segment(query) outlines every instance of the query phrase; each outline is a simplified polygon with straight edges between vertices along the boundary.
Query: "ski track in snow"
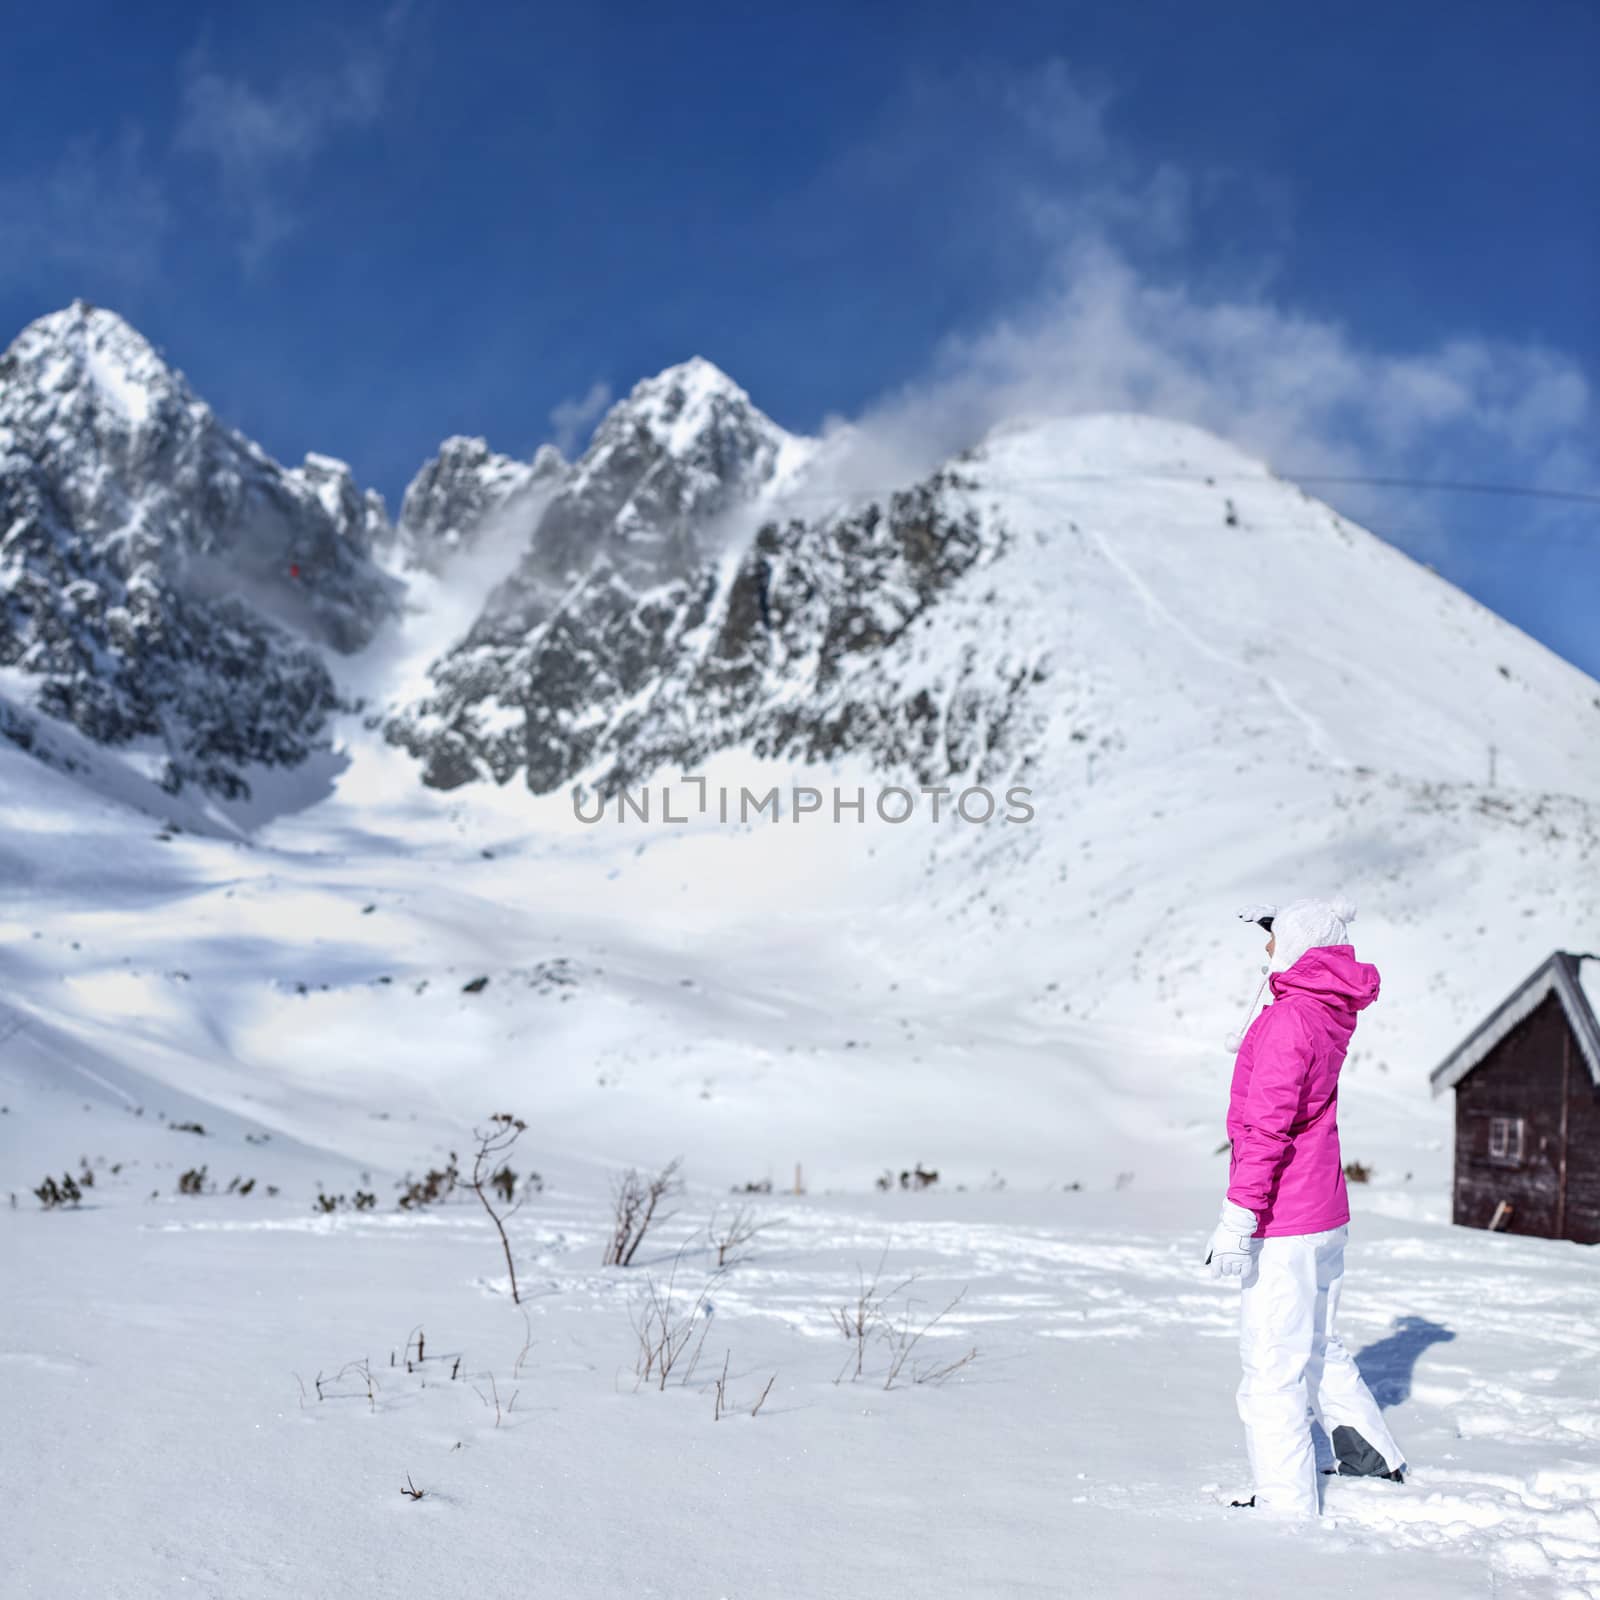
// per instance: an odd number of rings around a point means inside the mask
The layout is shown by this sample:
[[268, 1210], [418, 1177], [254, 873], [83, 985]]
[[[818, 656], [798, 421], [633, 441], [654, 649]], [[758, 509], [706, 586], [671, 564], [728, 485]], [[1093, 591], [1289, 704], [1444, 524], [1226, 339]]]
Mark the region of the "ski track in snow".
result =
[[1101, 530], [1090, 528], [1090, 537], [1105, 559], [1129, 584], [1152, 619], [1187, 641], [1197, 652], [1236, 673], [1262, 683], [1288, 714], [1304, 728], [1315, 750], [1331, 762], [1342, 764], [1329, 734], [1322, 722], [1296, 702], [1279, 679], [1228, 654], [1205, 639], [1166, 605], [1123, 555], [1116, 551]]

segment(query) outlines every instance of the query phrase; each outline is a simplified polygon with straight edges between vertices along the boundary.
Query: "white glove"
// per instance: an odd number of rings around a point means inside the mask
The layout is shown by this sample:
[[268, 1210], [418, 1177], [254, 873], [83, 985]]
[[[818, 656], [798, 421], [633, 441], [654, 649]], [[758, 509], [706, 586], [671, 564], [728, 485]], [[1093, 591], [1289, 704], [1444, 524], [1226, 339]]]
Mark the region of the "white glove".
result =
[[1220, 1219], [1210, 1238], [1205, 1260], [1214, 1278], [1243, 1276], [1251, 1255], [1251, 1240], [1257, 1225], [1257, 1218], [1253, 1212], [1230, 1201], [1224, 1200]]

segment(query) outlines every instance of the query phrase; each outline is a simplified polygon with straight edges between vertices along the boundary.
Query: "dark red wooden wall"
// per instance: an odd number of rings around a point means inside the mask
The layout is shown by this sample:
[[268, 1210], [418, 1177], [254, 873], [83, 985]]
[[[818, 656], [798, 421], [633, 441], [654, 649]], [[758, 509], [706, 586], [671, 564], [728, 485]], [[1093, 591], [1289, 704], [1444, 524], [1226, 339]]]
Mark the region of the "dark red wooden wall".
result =
[[[1456, 1135], [1453, 1221], [1464, 1226], [1488, 1227], [1501, 1200], [1513, 1208], [1501, 1231], [1600, 1243], [1600, 1099], [1557, 996], [1553, 992], [1456, 1086]], [[1516, 1166], [1490, 1159], [1491, 1118], [1501, 1116], [1524, 1119], [1522, 1159]], [[1566, 1157], [1565, 1204], [1561, 1202], [1563, 1149]]]

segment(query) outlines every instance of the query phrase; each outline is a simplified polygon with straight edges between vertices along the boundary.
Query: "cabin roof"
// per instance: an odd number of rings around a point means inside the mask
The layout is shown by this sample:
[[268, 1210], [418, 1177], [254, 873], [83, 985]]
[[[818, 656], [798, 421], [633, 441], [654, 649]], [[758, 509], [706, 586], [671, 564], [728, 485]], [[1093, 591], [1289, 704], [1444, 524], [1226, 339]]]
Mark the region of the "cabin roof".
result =
[[[1429, 1074], [1432, 1093], [1436, 1096], [1453, 1087], [1480, 1065], [1500, 1042], [1554, 991], [1558, 997], [1573, 1035], [1586, 1062], [1593, 1085], [1600, 1086], [1600, 1024], [1594, 1003], [1600, 995], [1600, 957], [1555, 951]], [[1586, 959], [1592, 964], [1589, 974], [1584, 974], [1582, 964]]]

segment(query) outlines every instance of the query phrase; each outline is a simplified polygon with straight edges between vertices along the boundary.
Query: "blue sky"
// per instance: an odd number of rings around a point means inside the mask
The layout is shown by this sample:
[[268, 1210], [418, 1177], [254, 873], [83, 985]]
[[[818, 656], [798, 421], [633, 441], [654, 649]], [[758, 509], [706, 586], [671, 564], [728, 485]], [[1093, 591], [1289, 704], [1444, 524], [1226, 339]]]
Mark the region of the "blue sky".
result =
[[[1135, 407], [1181, 414], [1236, 438], [1285, 469], [1416, 474], [1600, 489], [1600, 209], [1594, 195], [1600, 15], [1590, 4], [1228, 5], [918, 4], [594, 6], [297, 5], [209, 10], [60, 2], [8, 25], [7, 156], [0, 182], [0, 326], [7, 332], [80, 294], [127, 314], [224, 416], [288, 461], [312, 448], [344, 456], [391, 500], [445, 434], [480, 433], [515, 455], [582, 427], [604, 397], [693, 352], [716, 360], [786, 427], [814, 431], [830, 416], [881, 418], [952, 448], [1009, 410]], [[1334, 489], [1326, 497], [1600, 675], [1600, 507]]]

